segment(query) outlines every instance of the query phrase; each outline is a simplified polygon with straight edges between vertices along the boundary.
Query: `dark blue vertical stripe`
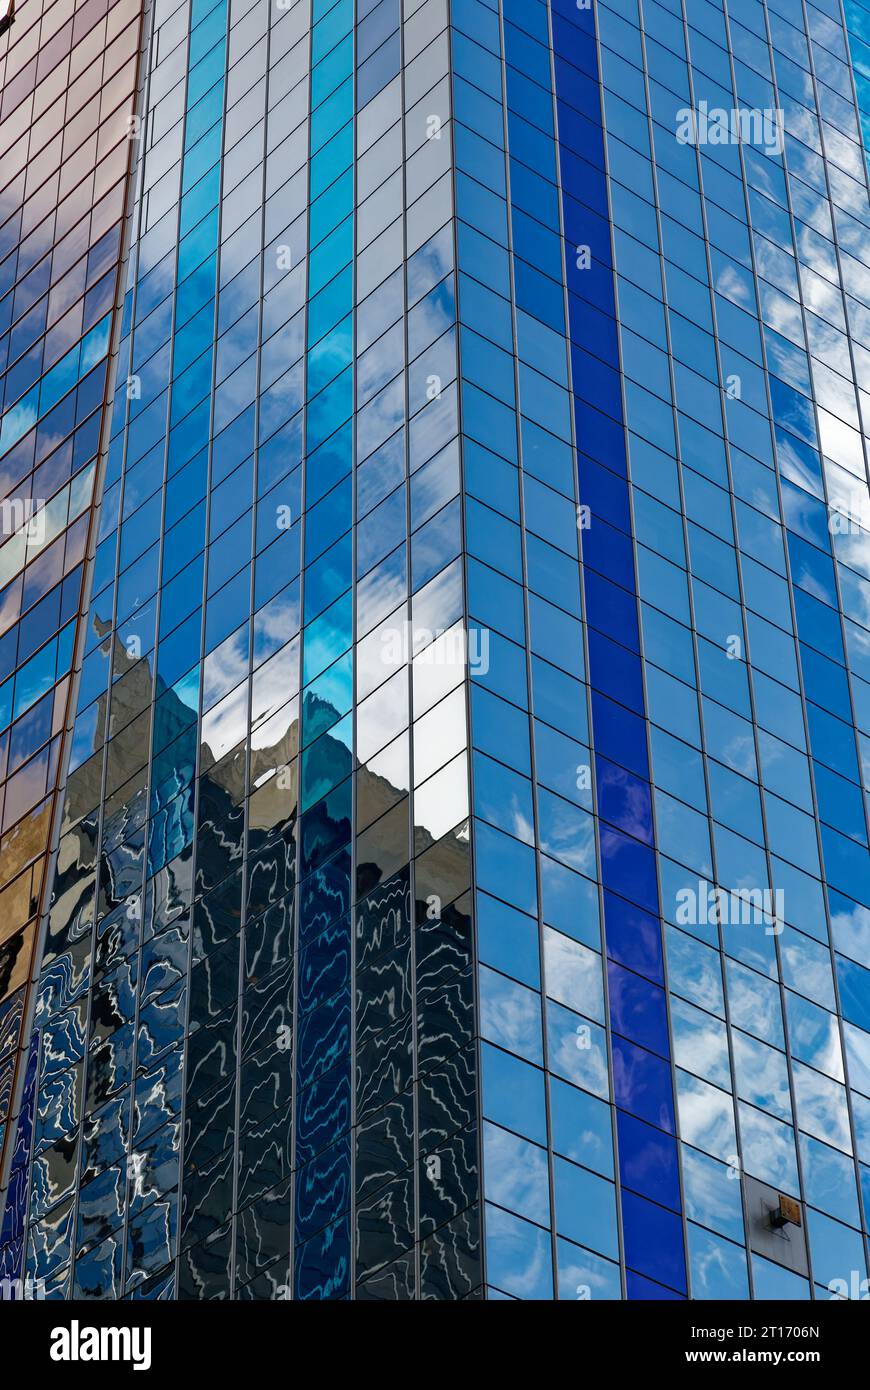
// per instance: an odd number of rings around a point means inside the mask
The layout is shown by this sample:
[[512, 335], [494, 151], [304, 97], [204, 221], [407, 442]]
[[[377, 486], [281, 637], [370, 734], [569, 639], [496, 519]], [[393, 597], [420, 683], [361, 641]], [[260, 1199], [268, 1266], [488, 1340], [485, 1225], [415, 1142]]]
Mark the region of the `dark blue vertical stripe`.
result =
[[590, 523], [582, 531], [584, 597], [588, 636], [594, 752], [613, 1056], [613, 1082], [617, 1113], [622, 1222], [629, 1298], [664, 1297], [663, 1285], [684, 1295], [687, 1287], [662, 949], [652, 801], [616, 320], [594, 11], [579, 9], [575, 0], [551, 0], [572, 365], [580, 499]]

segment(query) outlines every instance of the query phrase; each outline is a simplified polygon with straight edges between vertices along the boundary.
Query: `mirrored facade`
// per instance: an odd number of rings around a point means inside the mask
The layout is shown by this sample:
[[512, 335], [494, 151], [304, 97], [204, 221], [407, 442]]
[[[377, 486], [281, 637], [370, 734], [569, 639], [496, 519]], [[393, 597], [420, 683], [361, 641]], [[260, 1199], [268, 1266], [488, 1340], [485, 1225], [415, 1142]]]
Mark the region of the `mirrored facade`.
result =
[[140, 40], [141, 6], [133, 0], [81, 5], [20, 0], [3, 6], [0, 24], [0, 504], [0, 1154], [11, 1155], [15, 1128], [9, 1112], [30, 1063], [29, 981], [36, 962], [38, 916], [44, 888], [64, 729], [70, 717], [71, 675], [93, 510], [123, 243]]
[[[11, 1114], [3, 1160], [0, 1274], [24, 1298], [185, 1299], [865, 1299], [870, 1209], [870, 505], [866, 449], [870, 400], [870, 8], [855, 0], [146, 0], [143, 17], [132, 0], [22, 0], [0, 46], [0, 141], [16, 177], [2, 195], [5, 371], [0, 466], [9, 498], [59, 499], [22, 512], [0, 555], [8, 640], [2, 858], [0, 1098]], [[87, 214], [68, 251], [61, 141], [41, 155], [48, 103], [66, 112]], [[89, 91], [84, 118], [72, 100], [86, 51]]]

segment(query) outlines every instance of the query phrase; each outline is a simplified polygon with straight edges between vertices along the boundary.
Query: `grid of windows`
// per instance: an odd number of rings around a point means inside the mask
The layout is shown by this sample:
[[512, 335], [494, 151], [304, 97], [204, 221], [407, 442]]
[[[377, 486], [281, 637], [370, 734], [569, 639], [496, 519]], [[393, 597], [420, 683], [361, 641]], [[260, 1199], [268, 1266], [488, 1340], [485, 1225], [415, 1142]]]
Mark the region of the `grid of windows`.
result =
[[[870, 10], [850, 0], [151, 0], [135, 158], [133, 228], [98, 526], [40, 965], [31, 1056], [2, 1232], [3, 1269], [70, 1298], [860, 1298], [866, 1287], [870, 1172], [870, 665], [870, 498], [864, 440], [870, 408], [867, 99]], [[111, 306], [84, 298], [72, 342], [48, 332], [4, 398], [2, 468], [106, 365]], [[798, 1201], [803, 1223], [786, 1240], [759, 1221], [781, 1193]], [[94, 464], [64, 493], [88, 514]]]
[[[499, 1047], [489, 1099], [484, 1070], [484, 1118], [501, 1122], [484, 1147], [488, 1279], [504, 1296], [617, 1297], [855, 1296], [866, 1285], [868, 889], [863, 763], [867, 483], [861, 433], [867, 410], [862, 342], [866, 295], [866, 173], [838, 5], [799, 11], [788, 5], [596, 4], [594, 16], [551, 6], [607, 983], [602, 993], [597, 903], [584, 913], [576, 901], [548, 958], [552, 918], [544, 900], [542, 955], [531, 918], [518, 918], [516, 950], [480, 924], [480, 959], [495, 950], [493, 996], [481, 1029]], [[545, 17], [505, 4], [455, 8], [455, 25], [476, 46], [457, 76], [507, 103], [511, 222], [522, 234], [507, 235], [504, 204], [490, 203], [489, 235], [514, 253], [514, 324], [522, 325], [524, 215], [539, 222], [532, 264], [546, 266], [547, 189], [538, 182], [531, 207], [521, 191], [548, 168], [520, 121], [550, 128]], [[521, 843], [505, 848], [498, 896], [528, 913], [545, 877], [541, 774], [529, 763], [525, 720], [509, 743], [520, 759], [527, 845], [538, 844], [536, 872]], [[805, 1202], [807, 1242], [794, 1264], [750, 1237], [757, 1204], [778, 1190]], [[679, 140], [681, 110], [771, 111], [771, 139]], [[597, 1115], [596, 1138], [566, 1153], [560, 1112], [569, 1094], [576, 1116]], [[562, 811], [570, 857], [594, 874], [574, 810]], [[465, 165], [474, 172], [477, 227], [492, 158]], [[553, 309], [539, 290], [535, 317], [561, 327], [554, 286]], [[474, 128], [504, 149], [497, 114]], [[517, 458], [510, 419], [506, 416], [498, 452]], [[509, 801], [479, 813], [506, 829]], [[628, 441], [629, 490], [621, 482], [623, 421]], [[493, 370], [488, 391], [515, 405]], [[522, 1007], [527, 1027], [511, 1036], [509, 1019]]]
[[463, 614], [447, 8], [443, 3], [186, 4], [153, 6], [131, 258], [100, 525], [37, 1009], [39, 1081], [22, 1271], [79, 1296], [341, 1297], [355, 1281], [362, 1297], [461, 1296], [479, 1285]]
[[29, 0], [10, 14], [0, 55], [0, 389], [0, 1155], [10, 1106], [21, 1085], [25, 1059], [18, 1051], [45, 869], [89, 531], [120, 255], [139, 47], [140, 5], [133, 0], [78, 6]]

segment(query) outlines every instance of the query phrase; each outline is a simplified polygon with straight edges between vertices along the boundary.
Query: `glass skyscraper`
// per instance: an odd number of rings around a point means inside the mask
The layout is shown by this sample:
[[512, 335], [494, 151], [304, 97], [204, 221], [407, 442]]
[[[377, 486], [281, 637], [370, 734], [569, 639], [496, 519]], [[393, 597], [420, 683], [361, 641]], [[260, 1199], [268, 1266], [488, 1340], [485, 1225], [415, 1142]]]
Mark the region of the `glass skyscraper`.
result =
[[870, 488], [870, 0], [15, 0], [0, 23], [0, 835], [0, 1297], [53, 1299], [852, 1300], [870, 1296]]

